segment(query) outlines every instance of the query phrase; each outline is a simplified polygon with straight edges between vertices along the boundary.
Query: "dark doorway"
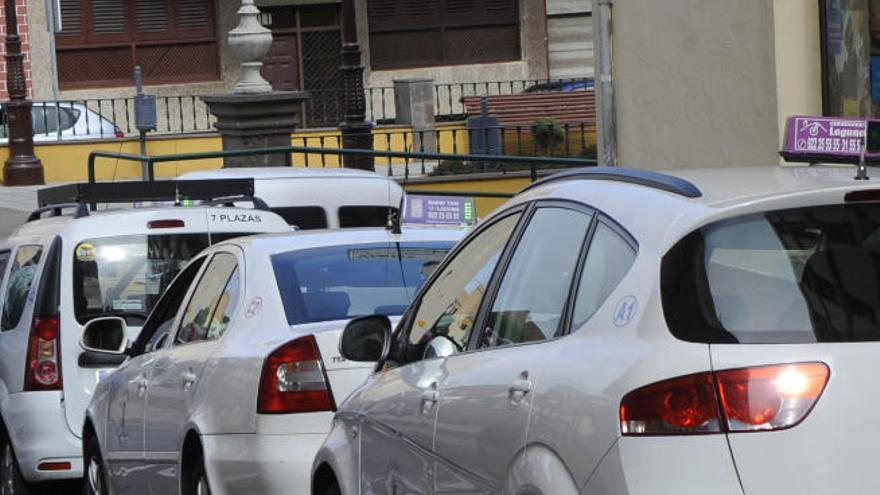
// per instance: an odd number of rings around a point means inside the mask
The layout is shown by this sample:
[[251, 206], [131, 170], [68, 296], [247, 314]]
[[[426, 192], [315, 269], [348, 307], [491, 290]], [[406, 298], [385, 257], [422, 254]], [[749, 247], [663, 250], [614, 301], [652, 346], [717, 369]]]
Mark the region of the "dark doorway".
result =
[[304, 127], [326, 127], [339, 125], [343, 117], [342, 96], [342, 79], [339, 70], [341, 58], [340, 8], [338, 3], [301, 6], [261, 7], [264, 24], [273, 31], [274, 43], [264, 60], [263, 75], [278, 90], [304, 90], [310, 93], [303, 112]]

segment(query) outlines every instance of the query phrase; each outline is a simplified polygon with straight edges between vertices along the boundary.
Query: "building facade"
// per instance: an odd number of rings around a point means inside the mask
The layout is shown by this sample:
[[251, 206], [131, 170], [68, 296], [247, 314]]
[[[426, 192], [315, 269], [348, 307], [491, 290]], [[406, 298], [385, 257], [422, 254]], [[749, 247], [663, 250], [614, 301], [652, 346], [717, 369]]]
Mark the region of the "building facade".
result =
[[[238, 65], [226, 42], [227, 32], [237, 25], [239, 0], [17, 0], [27, 9], [30, 33], [29, 48], [33, 66], [33, 98], [44, 101], [131, 97], [135, 64], [142, 66], [149, 92], [160, 96], [203, 95], [229, 91], [238, 79]], [[437, 85], [590, 76], [592, 72], [590, 0], [356, 0], [358, 31], [365, 68], [365, 85], [369, 88], [391, 88], [395, 79], [432, 78]], [[273, 31], [275, 41], [265, 61], [264, 74], [277, 90], [309, 90], [311, 97], [307, 111], [315, 124], [332, 125], [341, 117], [341, 80], [339, 73], [341, 42], [339, 0], [257, 0], [262, 23]], [[374, 104], [393, 107], [392, 95], [381, 92]]]

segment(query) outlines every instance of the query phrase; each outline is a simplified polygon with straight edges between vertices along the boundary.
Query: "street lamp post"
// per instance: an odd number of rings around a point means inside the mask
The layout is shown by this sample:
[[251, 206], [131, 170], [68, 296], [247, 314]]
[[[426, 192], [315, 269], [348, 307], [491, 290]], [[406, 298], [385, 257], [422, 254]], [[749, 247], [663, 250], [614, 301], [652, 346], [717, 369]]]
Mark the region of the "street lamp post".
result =
[[5, 45], [6, 57], [7, 88], [10, 100], [5, 106], [8, 126], [9, 141], [9, 156], [4, 166], [4, 183], [10, 186], [44, 184], [44, 170], [41, 162], [34, 154], [32, 113], [31, 112], [32, 104], [27, 98], [27, 89], [18, 26], [15, 0], [5, 0], [5, 13], [7, 32]]
[[[357, 38], [357, 29], [355, 11], [355, 0], [342, 0], [342, 64], [340, 68], [343, 80], [344, 120], [340, 126], [343, 148], [373, 150], [372, 124], [366, 121], [366, 108], [363, 75], [364, 69], [361, 59], [361, 50]], [[374, 171], [374, 166], [373, 158], [368, 156], [343, 156], [343, 167]]]

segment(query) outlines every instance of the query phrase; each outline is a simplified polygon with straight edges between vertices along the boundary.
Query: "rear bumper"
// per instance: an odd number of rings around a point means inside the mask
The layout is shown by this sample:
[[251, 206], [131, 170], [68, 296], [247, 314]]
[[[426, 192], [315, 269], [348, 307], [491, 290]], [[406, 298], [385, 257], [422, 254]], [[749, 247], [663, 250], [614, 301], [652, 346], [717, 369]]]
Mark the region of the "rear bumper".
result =
[[690, 495], [744, 495], [730, 454], [725, 435], [712, 435], [655, 437], [623, 437], [606, 455], [593, 475], [581, 490], [581, 495], [642, 495], [665, 494]]
[[316, 453], [322, 444], [326, 434], [310, 434], [273, 435], [261, 434], [209, 435], [202, 436], [206, 467], [212, 491], [215, 495], [274, 494], [309, 493], [312, 464]]
[[[67, 426], [66, 420], [62, 406], [60, 392], [28, 392], [11, 394], [3, 405], [3, 418], [10, 436], [23, 477], [31, 482], [82, 478], [83, 465], [81, 440], [73, 435]], [[72, 470], [67, 471], [40, 471], [37, 466], [46, 462], [70, 462]]]

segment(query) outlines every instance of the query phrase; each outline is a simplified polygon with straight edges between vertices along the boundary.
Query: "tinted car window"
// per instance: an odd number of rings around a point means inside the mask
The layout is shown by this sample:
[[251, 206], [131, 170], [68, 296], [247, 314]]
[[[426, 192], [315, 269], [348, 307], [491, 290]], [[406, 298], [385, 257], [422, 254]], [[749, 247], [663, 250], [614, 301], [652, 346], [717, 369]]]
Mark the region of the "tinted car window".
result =
[[632, 265], [636, 255], [636, 251], [628, 242], [609, 227], [603, 223], [599, 223], [590, 245], [579, 284], [572, 321], [572, 329], [576, 329], [585, 324], [604, 302], [621, 281]]
[[2, 283], [3, 277], [5, 274], [6, 267], [8, 266], [8, 262], [11, 255], [11, 251], [2, 251], [0, 254], [0, 283]]
[[388, 223], [389, 211], [396, 212], [397, 208], [390, 208], [386, 206], [344, 206], [339, 209], [339, 220], [341, 228], [368, 227], [383, 227]]
[[42, 246], [29, 245], [19, 247], [12, 262], [8, 279], [0, 324], [0, 329], [6, 331], [17, 327], [26, 306], [26, 301], [38, 269], [42, 254]]
[[532, 217], [510, 261], [491, 310], [481, 343], [481, 347], [490, 347], [542, 340], [554, 337], [559, 329], [562, 314], [578, 261], [592, 216], [579, 211], [562, 208], [539, 208]]
[[880, 277], [875, 275], [880, 272], [880, 204], [857, 203], [780, 210], [733, 218], [708, 225], [683, 238], [664, 257], [662, 271], [662, 294], [664, 311], [669, 328], [679, 339], [700, 342], [790, 343], [880, 341]]
[[519, 213], [506, 217], [489, 226], [468, 242], [445, 267], [421, 298], [420, 305], [412, 321], [408, 339], [413, 356], [422, 356], [420, 348], [437, 336], [447, 336], [460, 350], [465, 348], [475, 321], [476, 315], [484, 296], [490, 280], [504, 248], [520, 217]]
[[133, 347], [138, 352], [149, 352], [161, 348], [171, 340], [169, 336], [174, 332], [173, 323], [189, 289], [205, 260], [205, 256], [194, 260], [177, 276], [161, 297], [143, 327], [137, 341]]
[[357, 316], [373, 314], [398, 315], [403, 314], [431, 272], [453, 246], [452, 242], [407, 243], [408, 242], [349, 245], [301, 250], [275, 255], [271, 259], [288, 322], [294, 324], [347, 319]]
[[308, 206], [306, 207], [290, 207], [274, 208], [271, 210], [280, 216], [290, 225], [295, 226], [301, 230], [322, 229], [328, 227], [327, 216], [325, 210], [318, 206]]
[[[229, 322], [227, 310], [234, 309], [237, 304], [238, 289], [237, 275], [237, 260], [232, 254], [220, 252], [215, 255], [203, 273], [190, 299], [182, 318], [175, 342], [181, 344], [216, 339], [224, 332]], [[233, 293], [226, 291], [229, 281], [236, 279]]]

